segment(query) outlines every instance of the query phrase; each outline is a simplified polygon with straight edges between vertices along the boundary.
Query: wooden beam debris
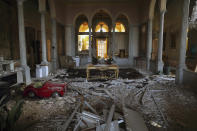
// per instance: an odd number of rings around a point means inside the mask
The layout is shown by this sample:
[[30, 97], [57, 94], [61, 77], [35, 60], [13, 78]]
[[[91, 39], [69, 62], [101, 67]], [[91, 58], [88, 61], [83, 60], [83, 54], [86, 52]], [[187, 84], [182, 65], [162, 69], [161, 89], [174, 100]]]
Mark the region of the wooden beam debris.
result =
[[127, 130], [130, 131], [148, 131], [148, 128], [147, 128], [143, 118], [138, 112], [134, 111], [123, 106], [124, 115], [127, 127]]
[[111, 123], [115, 109], [115, 105], [113, 104], [110, 110], [107, 121], [104, 131], [109, 131], [110, 129]]
[[66, 131], [68, 127], [71, 122], [77, 111], [81, 105], [81, 103], [79, 103], [69, 118], [63, 125], [62, 127], [62, 131]]
[[82, 122], [82, 121], [81, 117], [78, 121], [78, 122], [75, 126], [73, 131], [77, 131], [78, 127], [79, 127], [81, 122]]
[[98, 115], [98, 114], [94, 108], [86, 101], [84, 101], [84, 104], [87, 105], [88, 108], [94, 113]]
[[143, 118], [138, 112], [134, 111], [131, 109], [126, 108], [125, 103], [125, 98], [122, 99], [122, 104], [123, 110], [125, 121], [127, 127], [127, 131], [148, 131], [148, 128], [147, 128]]
[[143, 92], [140, 98], [139, 102], [142, 106], [143, 102], [143, 98], [146, 92], [147, 88], [148, 87], [146, 87]]
[[165, 117], [164, 118], [164, 114], [163, 114], [155, 100], [155, 99], [151, 91], [150, 92], [151, 96], [156, 106], [162, 117], [164, 121], [166, 126], [168, 126], [168, 123]]
[[[119, 126], [119, 122], [116, 120], [112, 122], [111, 121], [109, 131], [120, 131]], [[96, 127], [96, 131], [103, 131], [106, 126], [106, 124], [101, 124], [103, 125], [100, 125]]]

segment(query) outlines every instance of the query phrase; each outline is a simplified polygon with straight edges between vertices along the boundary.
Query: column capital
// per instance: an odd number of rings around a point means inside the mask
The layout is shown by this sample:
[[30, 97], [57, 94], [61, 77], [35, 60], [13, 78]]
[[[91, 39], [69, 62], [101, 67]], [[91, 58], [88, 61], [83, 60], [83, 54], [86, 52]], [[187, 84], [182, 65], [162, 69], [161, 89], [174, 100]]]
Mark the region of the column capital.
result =
[[167, 0], [160, 0], [160, 12], [165, 11], [166, 11], [166, 6]]
[[44, 14], [45, 16], [46, 12], [46, 11], [43, 10], [38, 12], [40, 12], [40, 14]]
[[24, 1], [27, 1], [25, 0], [17, 0], [17, 3], [21, 5], [22, 5]]
[[166, 12], [166, 10], [162, 10], [161, 9], [160, 14], [165, 14]]
[[46, 0], [41, 0], [37, 1], [39, 2], [39, 12], [41, 13], [46, 12]]

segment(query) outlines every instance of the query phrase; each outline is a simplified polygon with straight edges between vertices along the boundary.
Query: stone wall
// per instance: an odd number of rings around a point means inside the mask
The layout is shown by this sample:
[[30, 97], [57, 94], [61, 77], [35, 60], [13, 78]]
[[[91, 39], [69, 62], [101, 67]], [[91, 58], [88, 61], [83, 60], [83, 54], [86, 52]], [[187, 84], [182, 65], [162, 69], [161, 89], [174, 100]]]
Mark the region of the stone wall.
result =
[[122, 2], [115, 2], [111, 3], [103, 2], [92, 2], [77, 3], [71, 4], [73, 3], [65, 3], [65, 15], [64, 13], [65, 20], [65, 24], [70, 24], [74, 25], [76, 19], [78, 15], [84, 14], [91, 21], [95, 13], [99, 12], [99, 10], [104, 10], [112, 19], [116, 19], [120, 13], [121, 13], [127, 16], [129, 21], [129, 23], [136, 24], [138, 24], [140, 20], [139, 12], [142, 11], [137, 7], [139, 6], [138, 2], [134, 1], [132, 1], [128, 3]]
[[[6, 59], [15, 59], [19, 60], [20, 58], [19, 46], [19, 42], [18, 23], [17, 4], [16, 0], [15, 2], [10, 2], [13, 4], [10, 4], [6, 2], [0, 1], [0, 17], [1, 15], [0, 24], [0, 56], [3, 56], [5, 60]], [[39, 11], [38, 10], [38, 1], [36, 0], [27, 0], [29, 1], [25, 1], [23, 5], [24, 12], [25, 32], [26, 38], [27, 64], [31, 67], [35, 67], [36, 64], [40, 64], [41, 60], [41, 29], [41, 15]], [[46, 17], [45, 15], [46, 31], [46, 40], [48, 44], [49, 42], [51, 46], [51, 34], [52, 36], [51, 29], [51, 21], [50, 10], [51, 9], [47, 8]], [[62, 46], [60, 48], [64, 47], [64, 27], [59, 25], [58, 23], [62, 22], [63, 24], [64, 20], [58, 20], [62, 18], [58, 18], [57, 26], [57, 44]], [[39, 44], [39, 49], [36, 53], [35, 51], [35, 44]], [[60, 50], [61, 54], [66, 50]], [[52, 48], [48, 47], [48, 51], [52, 50], [50, 49]]]
[[124, 49], [125, 50], [125, 54], [128, 55], [129, 47], [129, 40], [128, 33], [115, 33], [115, 37], [114, 52], [115, 54], [119, 54], [121, 49]]
[[18, 34], [17, 21], [16, 6], [11, 4], [11, 5], [2, 1], [0, 1], [0, 17], [1, 15], [0, 24], [0, 56], [3, 56], [5, 60], [6, 59], [18, 59], [19, 57], [18, 37], [17, 34]]
[[183, 74], [184, 72], [183, 77], [184, 75], [183, 80], [183, 84], [188, 86], [193, 87], [193, 89], [197, 91], [196, 84], [197, 86], [197, 80], [196, 82], [197, 78], [197, 72], [193, 72], [188, 70], [184, 70]]

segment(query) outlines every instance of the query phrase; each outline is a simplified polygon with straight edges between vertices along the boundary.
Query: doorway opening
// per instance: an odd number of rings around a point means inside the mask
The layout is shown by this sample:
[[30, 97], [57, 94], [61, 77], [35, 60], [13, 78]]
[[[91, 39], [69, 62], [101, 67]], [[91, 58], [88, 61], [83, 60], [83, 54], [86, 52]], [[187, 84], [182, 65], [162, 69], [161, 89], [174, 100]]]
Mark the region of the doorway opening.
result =
[[97, 51], [97, 58], [107, 58], [107, 38], [102, 39], [104, 38], [100, 39], [102, 38], [98, 38], [96, 39]]

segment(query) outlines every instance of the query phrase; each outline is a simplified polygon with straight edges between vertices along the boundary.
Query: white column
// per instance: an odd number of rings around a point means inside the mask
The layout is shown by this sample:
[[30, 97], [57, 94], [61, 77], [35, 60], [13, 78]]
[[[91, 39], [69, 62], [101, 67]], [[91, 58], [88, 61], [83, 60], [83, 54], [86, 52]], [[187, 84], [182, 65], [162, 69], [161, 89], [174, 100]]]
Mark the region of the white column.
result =
[[23, 66], [27, 66], [26, 53], [26, 42], [25, 35], [24, 20], [23, 5], [23, 0], [19, 0], [17, 1], [18, 5], [18, 16], [19, 32], [19, 39], [20, 51], [20, 55], [21, 65]]
[[91, 23], [89, 23], [88, 27], [89, 25], [89, 62], [93, 61], [92, 60], [92, 45], [91, 34], [92, 36], [91, 27]]
[[133, 64], [133, 35], [132, 37], [133, 34], [132, 29], [133, 31], [133, 27], [130, 23], [129, 28], [129, 61], [132, 66]]
[[115, 40], [115, 24], [116, 23], [112, 22], [112, 30], [113, 28], [112, 37], [112, 49], [111, 50], [112, 54], [112, 58], [114, 58], [114, 54]]
[[164, 19], [165, 11], [161, 11], [160, 16], [160, 29], [159, 36], [158, 51], [157, 66], [157, 72], [162, 73], [163, 73], [163, 66], [164, 66], [162, 58], [163, 50], [163, 37], [164, 23]]
[[18, 13], [18, 17], [19, 33], [19, 40], [20, 52], [20, 56], [21, 66], [23, 71], [23, 75], [25, 79], [24, 79], [26, 84], [30, 84], [31, 82], [30, 69], [27, 65], [26, 50], [26, 44], [25, 35], [24, 20], [23, 5], [24, 0], [17, 0]]
[[45, 11], [42, 11], [41, 14], [41, 31], [42, 45], [42, 63], [43, 65], [47, 65], [48, 64], [47, 60], [47, 56], [46, 43], [46, 36], [45, 21]]
[[138, 56], [138, 52], [139, 48], [138, 49], [139, 45], [139, 26], [137, 25], [130, 25], [129, 28], [129, 61], [132, 67], [134, 64], [134, 57], [137, 57]]
[[187, 36], [188, 22], [189, 12], [189, 8], [190, 0], [184, 0], [183, 4], [182, 13], [182, 19], [181, 23], [182, 21], [181, 30], [181, 35], [180, 39], [181, 38], [179, 50], [179, 62], [178, 67], [176, 73], [176, 83], [178, 84], [182, 84], [183, 82], [183, 70], [186, 69], [185, 61], [186, 55], [186, 44]]
[[53, 17], [52, 19], [52, 70], [54, 73], [57, 69], [57, 41], [56, 26], [56, 21]]
[[150, 64], [152, 49], [152, 19], [149, 19], [148, 24], [147, 40], [147, 50], [146, 63], [146, 67], [147, 71], [150, 71]]
[[75, 45], [72, 45], [72, 25], [66, 25], [65, 28], [65, 32], [66, 46], [66, 55], [68, 56], [72, 56], [73, 52], [73, 47], [71, 47]]

